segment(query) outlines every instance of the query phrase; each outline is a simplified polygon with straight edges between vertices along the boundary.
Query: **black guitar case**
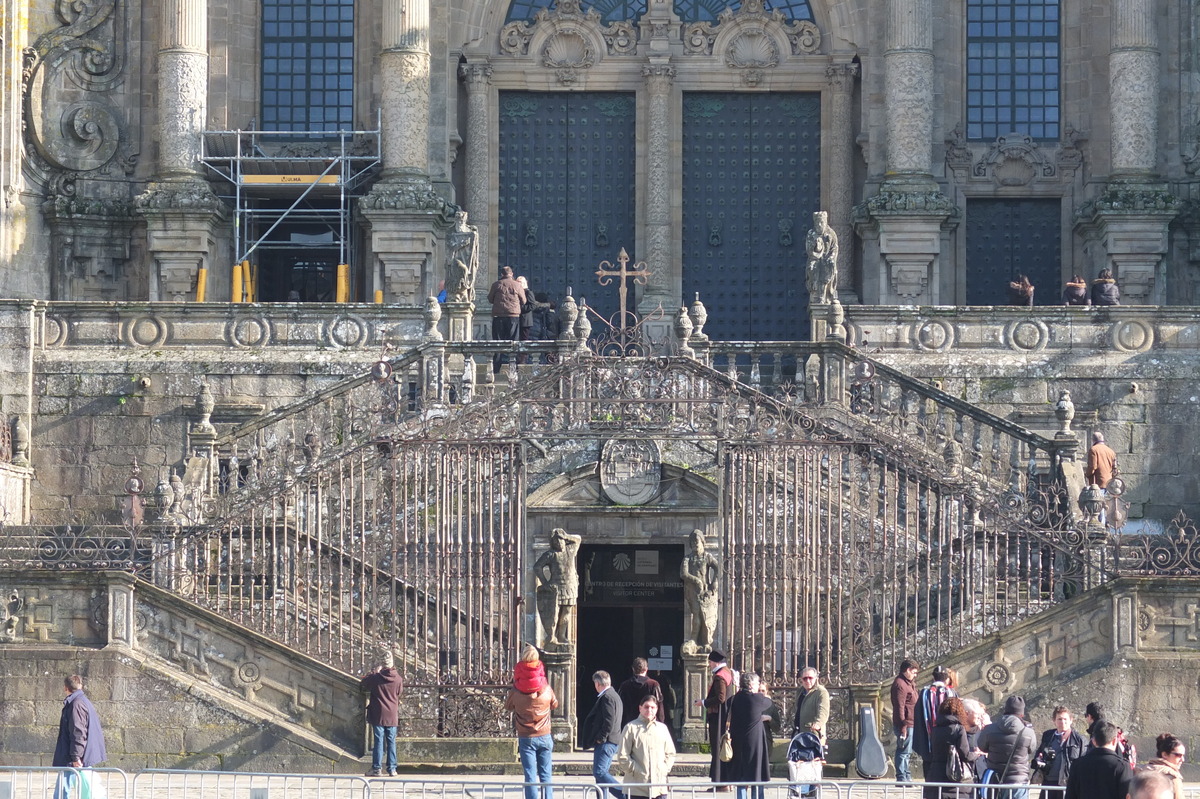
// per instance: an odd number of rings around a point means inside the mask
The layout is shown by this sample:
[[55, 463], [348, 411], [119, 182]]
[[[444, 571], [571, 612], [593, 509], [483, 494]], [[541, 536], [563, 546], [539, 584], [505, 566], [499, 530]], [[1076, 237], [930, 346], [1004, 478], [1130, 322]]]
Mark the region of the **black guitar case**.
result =
[[859, 721], [858, 742], [855, 760], [855, 769], [859, 776], [866, 779], [879, 779], [886, 775], [888, 768], [888, 759], [886, 751], [879, 736], [873, 708], [865, 705], [859, 708]]

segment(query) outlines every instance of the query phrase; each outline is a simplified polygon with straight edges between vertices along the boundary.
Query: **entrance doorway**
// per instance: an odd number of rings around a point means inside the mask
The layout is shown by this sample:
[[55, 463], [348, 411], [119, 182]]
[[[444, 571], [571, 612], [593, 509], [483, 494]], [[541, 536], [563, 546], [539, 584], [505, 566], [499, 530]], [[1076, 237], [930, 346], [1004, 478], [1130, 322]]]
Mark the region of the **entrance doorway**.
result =
[[581, 584], [578, 611], [577, 719], [580, 727], [593, 706], [596, 694], [590, 676], [599, 669], [612, 674], [614, 689], [631, 676], [630, 665], [635, 657], [645, 657], [649, 663], [650, 675], [662, 683], [669, 724], [678, 741], [679, 713], [682, 709], [683, 674], [680, 650], [684, 636], [684, 610], [682, 586], [678, 573], [685, 553], [682, 545], [584, 545], [579, 554]]

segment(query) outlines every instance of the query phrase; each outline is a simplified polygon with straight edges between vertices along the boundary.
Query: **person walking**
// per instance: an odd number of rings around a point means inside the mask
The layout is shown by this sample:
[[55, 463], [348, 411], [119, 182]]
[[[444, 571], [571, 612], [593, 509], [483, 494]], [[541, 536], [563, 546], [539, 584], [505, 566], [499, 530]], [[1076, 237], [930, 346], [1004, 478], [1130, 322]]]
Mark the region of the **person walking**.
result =
[[[610, 773], [610, 768], [621, 742], [622, 700], [611, 686], [611, 676], [606, 670], [595, 671], [592, 677], [597, 696], [592, 708], [585, 719], [583, 727], [584, 748], [593, 748], [593, 776], [598, 786], [620, 784]], [[608, 788], [614, 799], [623, 799], [623, 794], [618, 788]]]
[[618, 766], [625, 776], [626, 794], [630, 799], [655, 799], [668, 793], [667, 778], [676, 758], [676, 750], [667, 726], [657, 719], [659, 711], [658, 702], [655, 697], [648, 695], [642, 699], [638, 717], [624, 727], [617, 757]]
[[[950, 748], [953, 747], [964, 764], [973, 764], [980, 755], [970, 744], [964, 722], [968, 712], [960, 698], [953, 696], [948, 698], [939, 706], [937, 718], [931, 740], [931, 756], [924, 776], [926, 783], [944, 783], [955, 782], [949, 778], [948, 770]], [[922, 799], [967, 799], [973, 795], [973, 789], [934, 785], [922, 788]], [[970, 773], [974, 774], [973, 767], [969, 765]]]
[[636, 657], [632, 662], [631, 666], [632, 676], [623, 682], [618, 690], [623, 707], [622, 726], [627, 724], [638, 716], [642, 699], [648, 696], [654, 696], [658, 705], [658, 721], [665, 723], [665, 710], [663, 706], [663, 698], [661, 686], [656, 680], [648, 676], [648, 661], [641, 657]]
[[1116, 306], [1120, 304], [1120, 291], [1110, 268], [1102, 268], [1091, 286], [1091, 305], [1096, 306]]
[[[770, 781], [770, 752], [767, 730], [763, 722], [770, 722], [770, 713], [773, 703], [769, 696], [761, 692], [760, 678], [756, 673], [747, 671], [741, 674], [740, 689], [730, 701], [730, 716], [729, 727], [733, 756], [725, 777], [731, 781], [741, 783], [764, 783]], [[764, 799], [764, 786], [760, 784], [751, 786], [738, 785], [736, 789], [737, 799], [747, 799], [747, 787], [750, 787], [751, 799]]]
[[720, 792], [731, 792], [731, 786], [722, 784], [726, 765], [720, 759], [720, 745], [722, 736], [728, 725], [728, 700], [732, 694], [733, 673], [726, 662], [725, 655], [718, 650], [712, 649], [707, 657], [712, 676], [711, 682], [706, 697], [701, 701], [706, 710], [706, 723], [711, 756], [709, 777], [715, 791]]
[[1183, 799], [1183, 779], [1180, 770], [1186, 758], [1186, 747], [1180, 739], [1171, 733], [1163, 733], [1156, 738], [1156, 757], [1149, 760], [1141, 770], [1161, 773], [1169, 780], [1173, 790], [1174, 799]]
[[895, 760], [896, 778], [899, 783], [912, 783], [910, 761], [913, 750], [913, 731], [917, 693], [914, 681], [919, 668], [918, 664], [910, 659], [904, 659], [901, 664], [891, 687], [892, 720], [896, 741]]
[[[1073, 718], [1069, 710], [1064, 706], [1059, 706], [1054, 709], [1053, 719], [1055, 727], [1043, 732], [1035, 758], [1035, 768], [1043, 774], [1043, 784], [1049, 786], [1066, 786], [1073, 763], [1085, 752], [1086, 742], [1082, 735], [1072, 729]], [[1041, 799], [1058, 799], [1060, 793], [1043, 790]]]
[[[526, 290], [513, 276], [513, 272], [511, 266], [503, 266], [500, 270], [500, 277], [490, 287], [487, 298], [492, 304], [492, 339], [503, 341], [518, 341], [520, 332], [520, 319]], [[505, 362], [506, 356], [498, 353], [494, 358], [493, 371], [498, 373], [501, 363]]]
[[1117, 739], [1117, 727], [1109, 721], [1099, 720], [1092, 724], [1091, 733], [1092, 748], [1074, 763], [1068, 780], [1064, 799], [1126, 799], [1130, 792], [1133, 772], [1128, 762], [1115, 751]]
[[[52, 766], [59, 768], [90, 768], [107, 760], [105, 740], [99, 717], [94, 706], [83, 690], [83, 679], [78, 675], [71, 675], [64, 678], [63, 686], [65, 694]], [[63, 773], [56, 788], [55, 799], [66, 799], [73, 794], [78, 772], [71, 771]]]
[[524, 799], [552, 799], [553, 791], [549, 786], [552, 781], [552, 762], [553, 740], [551, 734], [551, 711], [559, 705], [552, 688], [548, 685], [530, 693], [524, 693], [513, 687], [510, 691], [503, 708], [513, 714], [518, 738], [518, 752], [524, 775]]
[[369, 692], [367, 711], [367, 722], [371, 726], [373, 739], [372, 765], [366, 776], [380, 776], [384, 774], [386, 753], [386, 775], [397, 776], [396, 734], [398, 723], [398, 705], [403, 686], [400, 674], [394, 667], [394, 654], [390, 651], [385, 651], [375, 669], [361, 680], [360, 686]]
[[[1036, 743], [1036, 737], [1031, 726], [1024, 720], [1025, 704], [1023, 697], [1015, 695], [1006, 699], [1001, 718], [984, 728], [978, 739], [977, 746], [987, 757], [989, 767], [999, 775], [998, 783], [1008, 785], [1027, 786], [1030, 780], [1031, 770]], [[1000, 792], [999, 799], [1028, 799], [1028, 787], [1015, 787]]]

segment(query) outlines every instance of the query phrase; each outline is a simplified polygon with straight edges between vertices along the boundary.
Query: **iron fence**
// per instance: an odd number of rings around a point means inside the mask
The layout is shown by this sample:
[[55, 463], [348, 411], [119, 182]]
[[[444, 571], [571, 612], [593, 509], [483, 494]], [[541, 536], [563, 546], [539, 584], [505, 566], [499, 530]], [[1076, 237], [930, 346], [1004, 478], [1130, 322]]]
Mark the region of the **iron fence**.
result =
[[129, 775], [122, 770], [109, 768], [88, 768], [84, 769], [62, 768], [18, 767], [2, 766], [0, 770], [0, 799], [89, 799], [132, 799], [132, 785]]

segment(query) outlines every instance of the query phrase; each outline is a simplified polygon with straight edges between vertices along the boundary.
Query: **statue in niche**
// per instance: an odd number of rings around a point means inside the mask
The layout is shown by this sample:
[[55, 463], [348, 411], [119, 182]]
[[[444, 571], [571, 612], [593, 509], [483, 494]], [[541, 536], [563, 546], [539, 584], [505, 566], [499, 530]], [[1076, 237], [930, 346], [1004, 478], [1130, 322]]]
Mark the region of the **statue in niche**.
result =
[[682, 649], [684, 654], [694, 654], [711, 649], [714, 636], [718, 610], [718, 587], [720, 575], [720, 566], [716, 557], [706, 551], [704, 534], [699, 530], [694, 530], [689, 537], [690, 551], [681, 564], [680, 575], [684, 589], [685, 603], [692, 616], [692, 630]]
[[472, 302], [474, 297], [474, 281], [479, 267], [479, 255], [478, 248], [479, 234], [477, 226], [467, 224], [467, 211], [460, 210], [455, 213], [455, 225], [448, 235], [448, 252], [446, 264], [446, 299], [450, 302]]
[[806, 278], [810, 304], [831, 304], [837, 297], [837, 276], [839, 249], [837, 234], [829, 225], [827, 211], [818, 211], [813, 214], [814, 228], [810, 229], [806, 238], [806, 247], [808, 255]]
[[581, 536], [569, 534], [563, 528], [556, 528], [550, 534], [550, 549], [543, 553], [534, 564], [534, 574], [538, 584], [536, 591], [537, 608], [549, 647], [559, 647], [570, 644], [570, 623], [572, 611], [577, 602], [579, 582], [576, 560], [581, 541]]

